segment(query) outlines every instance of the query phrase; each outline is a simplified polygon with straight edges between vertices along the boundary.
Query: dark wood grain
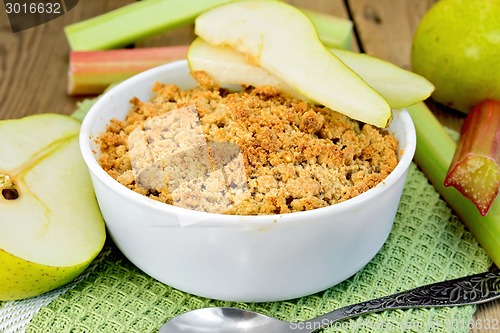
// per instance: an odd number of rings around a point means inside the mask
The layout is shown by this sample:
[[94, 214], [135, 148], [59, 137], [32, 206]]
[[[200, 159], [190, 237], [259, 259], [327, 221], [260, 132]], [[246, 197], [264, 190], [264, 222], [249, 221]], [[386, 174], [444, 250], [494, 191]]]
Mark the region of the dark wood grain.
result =
[[11, 118], [17, 118], [32, 114], [51, 112], [56, 113], [70, 114], [75, 108], [75, 99], [70, 97], [66, 93], [69, 46], [63, 31], [64, 25], [82, 20], [124, 5], [131, 2], [130, 0], [116, 0], [110, 1], [100, 0], [98, 1], [83, 1], [75, 8], [59, 18], [37, 27], [16, 33], [11, 32], [3, 6], [0, 7], [0, 119]]

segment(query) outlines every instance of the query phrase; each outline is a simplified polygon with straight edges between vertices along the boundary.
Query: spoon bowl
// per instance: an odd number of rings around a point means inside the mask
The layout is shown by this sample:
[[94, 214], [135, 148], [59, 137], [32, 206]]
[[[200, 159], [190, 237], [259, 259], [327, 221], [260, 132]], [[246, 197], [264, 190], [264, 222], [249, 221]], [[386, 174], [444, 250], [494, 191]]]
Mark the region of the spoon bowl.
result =
[[[250, 333], [267, 332], [282, 333], [291, 331], [291, 326], [289, 322], [282, 321], [256, 312], [235, 308], [219, 307], [199, 309], [187, 312], [171, 320], [160, 329], [160, 333], [194, 332], [199, 333], [211, 333], [215, 332], [222, 333], [233, 333], [238, 332]], [[300, 330], [294, 330], [294, 332], [303, 332]]]

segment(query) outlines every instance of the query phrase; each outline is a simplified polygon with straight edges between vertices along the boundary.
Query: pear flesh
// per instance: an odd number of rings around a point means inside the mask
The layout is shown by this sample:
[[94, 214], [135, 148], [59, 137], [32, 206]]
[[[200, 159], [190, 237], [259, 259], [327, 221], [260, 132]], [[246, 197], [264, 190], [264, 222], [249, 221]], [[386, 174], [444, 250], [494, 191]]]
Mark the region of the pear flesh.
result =
[[358, 74], [364, 80], [380, 94], [383, 96], [392, 108], [404, 108], [422, 101], [428, 98], [434, 90], [434, 85], [428, 80], [422, 76], [412, 72], [403, 69], [387, 61], [365, 54], [334, 48], [328, 48], [333, 53], [343, 62]]
[[[401, 68], [393, 64], [368, 55], [332, 48], [328, 49], [333, 53], [360, 76], [364, 80], [384, 97], [392, 108], [403, 108], [424, 100], [429, 97], [434, 88], [430, 82], [421, 76]], [[189, 67], [193, 71], [206, 71], [218, 85], [230, 84], [260, 86], [269, 85], [298, 98], [307, 100], [307, 98], [295, 89], [260, 67], [246, 61], [245, 56], [226, 46], [214, 46], [197, 37], [190, 46], [188, 54]]]
[[209, 43], [218, 46], [228, 46], [245, 55], [247, 60], [262, 68], [286, 83], [311, 100], [358, 120], [380, 127], [387, 127], [392, 115], [388, 102], [339, 59], [325, 48], [319, 39], [314, 26], [306, 15], [296, 8], [280, 1], [254, 0], [252, 1], [240, 1], [223, 5], [201, 14], [195, 21], [195, 33]]
[[278, 78], [262, 68], [247, 61], [244, 55], [237, 52], [227, 46], [215, 46], [208, 43], [200, 38], [196, 38], [190, 45], [187, 57], [189, 66], [191, 71], [205, 71], [212, 79], [218, 85], [234, 84], [244, 86], [272, 86], [279, 90], [301, 99], [307, 100], [308, 98], [282, 80]]
[[98, 254], [102, 248], [106, 237], [104, 222], [99, 210], [88, 171], [80, 153], [78, 142], [80, 123], [69, 116], [50, 114], [43, 114], [12, 120], [0, 121], [0, 156], [8, 157], [0, 159], [0, 262], [0, 300], [19, 299], [37, 295], [60, 286], [70, 281], [80, 274]]

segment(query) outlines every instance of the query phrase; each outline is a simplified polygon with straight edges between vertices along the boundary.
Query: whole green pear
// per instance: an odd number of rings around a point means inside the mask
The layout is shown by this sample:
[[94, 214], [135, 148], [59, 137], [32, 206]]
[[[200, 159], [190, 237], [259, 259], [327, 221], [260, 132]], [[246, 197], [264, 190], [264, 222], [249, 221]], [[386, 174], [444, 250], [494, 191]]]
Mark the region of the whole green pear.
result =
[[447, 106], [463, 112], [468, 112], [471, 107], [488, 98], [493, 99], [500, 99], [500, 0], [440, 0], [429, 9], [420, 22], [415, 33], [413, 41], [411, 59], [413, 71], [425, 77], [434, 84], [436, 88], [432, 96], [434, 100]]

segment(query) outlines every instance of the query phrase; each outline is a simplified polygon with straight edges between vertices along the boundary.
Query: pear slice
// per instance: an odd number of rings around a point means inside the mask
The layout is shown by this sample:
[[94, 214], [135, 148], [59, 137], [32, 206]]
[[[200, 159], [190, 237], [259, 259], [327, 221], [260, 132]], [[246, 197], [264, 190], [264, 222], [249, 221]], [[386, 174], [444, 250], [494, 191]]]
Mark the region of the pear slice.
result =
[[231, 48], [227, 46], [215, 46], [210, 44], [198, 37], [190, 45], [187, 57], [189, 66], [191, 71], [205, 71], [214, 81], [217, 85], [234, 84], [238, 85], [263, 86], [269, 85], [300, 99], [307, 100], [308, 98], [282, 80], [271, 74], [262, 68], [247, 61], [244, 55], [235, 51]]
[[0, 121], [0, 203], [0, 285], [0, 300], [20, 299], [40, 294], [60, 286], [72, 280], [82, 272], [98, 254], [103, 247], [106, 235], [104, 223], [96, 201], [88, 171], [80, 153], [78, 142], [80, 123], [69, 116], [49, 114], [31, 116], [20, 119]]
[[[378, 58], [363, 54], [337, 49], [329, 49], [388, 101], [391, 108], [400, 108], [412, 105], [429, 97], [435, 87], [430, 82], [421, 76]], [[197, 37], [190, 46], [188, 54], [189, 67], [193, 71], [202, 70], [208, 73], [216, 83], [220, 85], [231, 84], [260, 86], [269, 85], [301, 99], [306, 98], [292, 87], [260, 67], [246, 61], [245, 56], [226, 46], [214, 46]]]
[[312, 100], [355, 119], [380, 127], [386, 127], [391, 119], [391, 108], [384, 98], [380, 95], [339, 59], [325, 48], [319, 39], [314, 26], [306, 15], [296, 8], [280, 1], [268, 0], [250, 0], [229, 3], [210, 10], [198, 16], [195, 22], [195, 33], [212, 45], [228, 46], [245, 55], [251, 62], [261, 67]]
[[330, 51], [365, 80], [373, 88], [384, 97], [392, 108], [401, 108], [406, 107], [427, 99], [435, 89], [434, 85], [428, 80], [422, 76], [404, 69], [389, 62], [363, 53], [359, 53], [335, 48], [329, 48]]

